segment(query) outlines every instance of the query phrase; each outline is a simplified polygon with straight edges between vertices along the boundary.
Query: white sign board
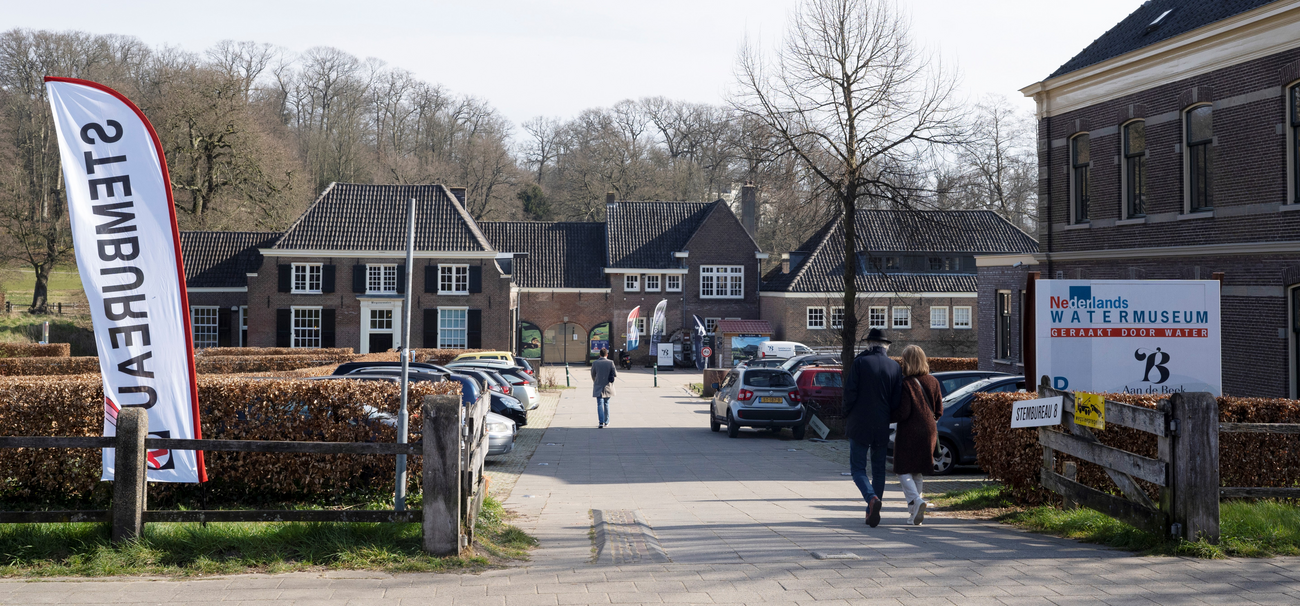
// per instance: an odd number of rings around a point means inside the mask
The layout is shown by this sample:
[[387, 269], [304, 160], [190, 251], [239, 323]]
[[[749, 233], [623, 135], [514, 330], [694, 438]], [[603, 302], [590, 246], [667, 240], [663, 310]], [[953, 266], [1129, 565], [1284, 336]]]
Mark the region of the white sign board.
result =
[[1218, 281], [1166, 280], [1041, 280], [1036, 282], [1036, 332], [1038, 385], [1045, 376], [1056, 390], [1101, 393], [1164, 394], [1198, 391], [1221, 395], [1221, 345], [1220, 286]]
[[672, 367], [674, 358], [672, 343], [659, 343], [657, 346], [657, 364], [662, 367]]
[[1010, 428], [1021, 428], [1059, 425], [1061, 421], [1063, 402], [1062, 395], [1048, 398], [1014, 401]]

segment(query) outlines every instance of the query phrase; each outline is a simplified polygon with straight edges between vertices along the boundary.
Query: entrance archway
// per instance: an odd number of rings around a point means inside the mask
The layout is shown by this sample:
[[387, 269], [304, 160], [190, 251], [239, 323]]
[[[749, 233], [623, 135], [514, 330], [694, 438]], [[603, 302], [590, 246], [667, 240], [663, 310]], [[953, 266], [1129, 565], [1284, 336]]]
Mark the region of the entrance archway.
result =
[[542, 360], [544, 364], [585, 363], [587, 356], [586, 329], [575, 323], [569, 322], [554, 325], [543, 331], [542, 344]]

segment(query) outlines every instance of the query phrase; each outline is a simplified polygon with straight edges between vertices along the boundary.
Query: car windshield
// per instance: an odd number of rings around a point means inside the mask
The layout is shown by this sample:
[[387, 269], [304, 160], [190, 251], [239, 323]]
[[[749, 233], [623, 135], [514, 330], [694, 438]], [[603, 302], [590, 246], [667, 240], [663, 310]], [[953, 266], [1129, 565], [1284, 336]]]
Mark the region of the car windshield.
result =
[[745, 372], [743, 381], [745, 386], [763, 388], [773, 388], [794, 387], [795, 383], [793, 378], [789, 373], [782, 370], [774, 370], [756, 369]]
[[982, 379], [966, 385], [951, 393], [943, 399], [943, 404], [945, 409], [949, 408], [959, 402], [967, 396], [973, 393], [985, 390], [998, 380], [996, 379]]

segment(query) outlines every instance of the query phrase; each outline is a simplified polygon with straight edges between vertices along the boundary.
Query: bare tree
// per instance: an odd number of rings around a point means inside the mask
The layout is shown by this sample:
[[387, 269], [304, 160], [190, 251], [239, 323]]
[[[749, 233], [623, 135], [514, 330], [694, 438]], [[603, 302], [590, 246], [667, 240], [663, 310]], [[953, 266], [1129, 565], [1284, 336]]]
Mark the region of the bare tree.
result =
[[969, 140], [958, 148], [958, 165], [963, 177], [956, 186], [960, 207], [993, 210], [1024, 231], [1031, 233], [1036, 229], [1037, 203], [1037, 160], [1035, 146], [1035, 126], [1033, 118], [1017, 109], [1003, 96], [988, 96], [975, 106]]
[[[960, 120], [950, 103], [956, 81], [920, 54], [909, 39], [907, 22], [884, 0], [805, 0], [793, 16], [783, 44], [770, 66], [756, 46], [748, 45], [741, 51], [737, 72], [740, 89], [732, 102], [737, 110], [769, 128], [788, 152], [796, 156], [830, 197], [838, 202], [845, 237], [844, 304], [846, 311], [856, 309], [857, 239], [854, 220], [862, 198], [874, 206], [894, 205], [907, 208], [916, 192], [921, 161], [935, 145], [957, 143], [961, 138]], [[842, 357], [847, 360], [853, 358], [858, 330], [857, 313], [846, 313], [842, 333]]]
[[539, 116], [523, 123], [522, 128], [529, 138], [523, 145], [522, 151], [524, 164], [531, 169], [535, 168], [535, 183], [541, 186], [547, 166], [554, 161], [557, 155], [561, 133], [561, 123], [558, 119]]

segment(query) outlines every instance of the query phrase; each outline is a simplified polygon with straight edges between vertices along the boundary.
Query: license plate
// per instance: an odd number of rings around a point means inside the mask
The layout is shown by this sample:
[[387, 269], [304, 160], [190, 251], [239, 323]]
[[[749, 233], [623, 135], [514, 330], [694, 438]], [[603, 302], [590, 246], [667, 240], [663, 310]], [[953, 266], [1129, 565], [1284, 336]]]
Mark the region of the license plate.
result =
[[781, 397], [764, 396], [760, 398], [760, 403], [781, 403], [785, 400]]

